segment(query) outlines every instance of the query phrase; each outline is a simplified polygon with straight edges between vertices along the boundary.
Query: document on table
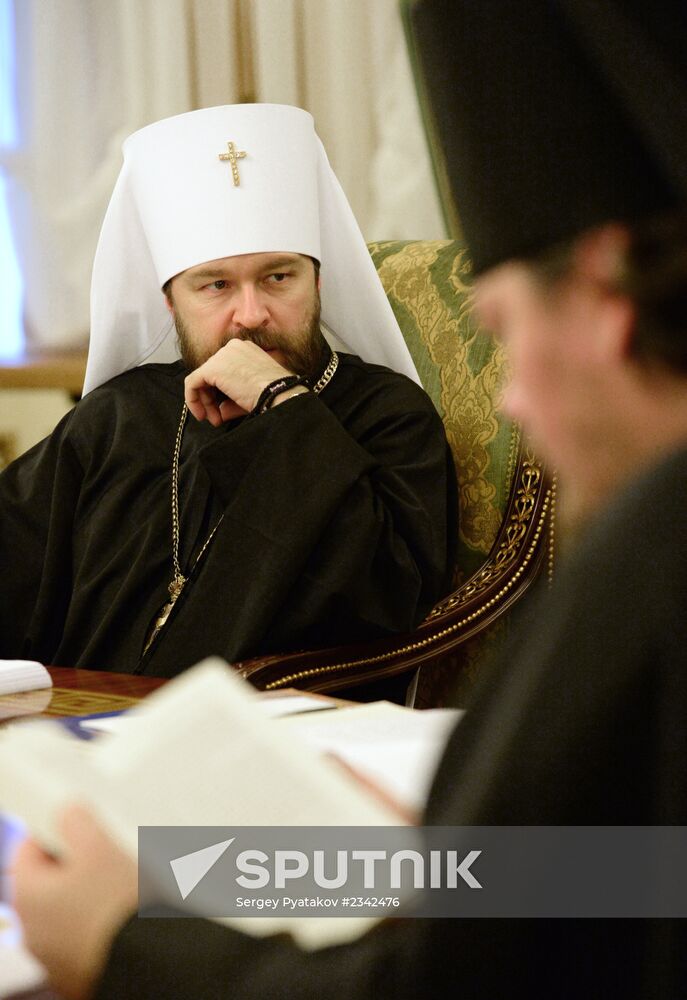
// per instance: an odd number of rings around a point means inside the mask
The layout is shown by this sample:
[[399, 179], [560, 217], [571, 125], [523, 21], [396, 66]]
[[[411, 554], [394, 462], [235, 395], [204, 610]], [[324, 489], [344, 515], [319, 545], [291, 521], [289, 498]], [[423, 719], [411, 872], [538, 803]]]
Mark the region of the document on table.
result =
[[450, 734], [464, 713], [453, 709], [414, 710], [386, 702], [374, 703], [341, 708], [334, 713], [317, 713], [280, 720], [279, 726], [295, 729], [299, 737], [325, 753], [331, 753], [377, 784], [402, 805], [418, 813], [423, 810], [435, 770]]
[[48, 672], [44, 666], [36, 661], [20, 660], [0, 660], [0, 695], [10, 694], [52, 687], [52, 681]]
[[[262, 713], [271, 718], [278, 718], [290, 715], [312, 712], [319, 712], [337, 708], [336, 702], [328, 702], [320, 697], [308, 695], [298, 695], [279, 697], [262, 697], [258, 696], [256, 703]], [[81, 728], [98, 733], [120, 733], [126, 726], [131, 719], [125, 712], [103, 714], [99, 716], [85, 718], [80, 723]]]
[[[294, 728], [300, 737], [322, 752], [334, 755], [380, 786], [403, 806], [419, 813], [423, 809], [435, 770], [450, 733], [464, 713], [460, 710], [448, 709], [413, 710], [386, 702], [340, 707], [309, 694], [278, 698], [256, 697], [256, 705], [265, 716], [280, 720], [279, 724]], [[99, 733], [122, 734], [133, 720], [129, 712], [105, 717], [84, 719], [80, 727]]]

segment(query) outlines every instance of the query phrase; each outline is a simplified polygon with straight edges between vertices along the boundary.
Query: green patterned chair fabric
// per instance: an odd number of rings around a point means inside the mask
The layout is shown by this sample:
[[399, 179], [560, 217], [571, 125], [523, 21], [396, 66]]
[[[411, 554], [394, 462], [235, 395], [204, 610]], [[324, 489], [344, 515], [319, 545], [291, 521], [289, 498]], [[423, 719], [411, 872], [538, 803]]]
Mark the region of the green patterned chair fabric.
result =
[[456, 584], [480, 569], [495, 540], [504, 515], [518, 442], [517, 428], [497, 410], [506, 371], [502, 351], [491, 337], [481, 335], [470, 313], [467, 257], [464, 250], [455, 241], [429, 242], [391, 242], [370, 244], [370, 251], [423, 384], [443, 420], [456, 465], [460, 515]]
[[470, 679], [486, 640], [492, 644], [502, 634], [503, 614], [526, 591], [546, 560], [554, 495], [540, 464], [512, 422], [498, 408], [506, 373], [503, 351], [492, 338], [481, 334], [470, 310], [469, 268], [465, 251], [457, 241], [392, 241], [370, 244], [370, 251], [423, 383], [443, 420], [455, 462], [459, 493], [459, 539], [453, 592], [440, 602], [414, 633], [362, 644], [261, 658], [236, 665], [259, 688], [297, 687], [329, 693], [348, 691], [355, 686], [421, 668], [419, 704], [438, 704], [446, 701], [446, 692], [460, 674]]

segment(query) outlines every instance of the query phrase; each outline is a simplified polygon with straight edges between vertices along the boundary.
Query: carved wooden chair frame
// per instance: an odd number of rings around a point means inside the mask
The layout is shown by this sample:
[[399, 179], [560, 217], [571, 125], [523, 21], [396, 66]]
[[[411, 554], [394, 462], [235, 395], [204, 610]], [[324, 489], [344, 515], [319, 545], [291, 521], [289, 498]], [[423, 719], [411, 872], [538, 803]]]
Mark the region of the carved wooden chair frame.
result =
[[323, 649], [262, 657], [236, 664], [241, 674], [258, 688], [265, 690], [293, 687], [316, 692], [329, 693], [411, 671], [438, 659], [465, 641], [485, 631], [524, 594], [542, 569], [553, 572], [553, 536], [552, 531], [555, 496], [553, 485], [531, 450], [527, 445], [519, 449], [508, 505], [501, 528], [490, 553], [482, 568], [438, 604], [414, 632], [396, 635], [375, 641]]

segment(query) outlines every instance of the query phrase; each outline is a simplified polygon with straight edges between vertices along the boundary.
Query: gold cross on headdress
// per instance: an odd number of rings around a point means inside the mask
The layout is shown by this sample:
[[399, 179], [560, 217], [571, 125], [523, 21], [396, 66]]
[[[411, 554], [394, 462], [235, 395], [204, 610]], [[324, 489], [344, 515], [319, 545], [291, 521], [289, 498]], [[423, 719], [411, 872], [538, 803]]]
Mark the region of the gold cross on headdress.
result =
[[227, 142], [228, 152], [219, 154], [220, 161], [229, 161], [231, 165], [233, 181], [234, 186], [239, 186], [240, 182], [237, 159], [243, 158], [247, 155], [245, 151], [237, 151], [233, 141]]

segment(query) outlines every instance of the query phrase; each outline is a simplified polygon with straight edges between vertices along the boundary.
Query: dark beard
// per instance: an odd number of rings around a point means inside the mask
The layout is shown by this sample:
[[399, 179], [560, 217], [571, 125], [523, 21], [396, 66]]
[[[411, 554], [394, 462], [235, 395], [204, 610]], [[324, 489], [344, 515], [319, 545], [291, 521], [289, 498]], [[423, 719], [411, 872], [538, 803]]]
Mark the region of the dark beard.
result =
[[[320, 307], [318, 301], [309, 319], [301, 330], [295, 332], [268, 332], [262, 329], [243, 328], [239, 338], [253, 343], [262, 348], [279, 349], [284, 357], [285, 366], [288, 370], [312, 380], [316, 380], [322, 372], [328, 361], [331, 353], [330, 349], [320, 330]], [[194, 371], [207, 361], [215, 352], [210, 353], [199, 350], [193, 342], [189, 329], [177, 312], [175, 316], [175, 323], [181, 359], [187, 372]]]

